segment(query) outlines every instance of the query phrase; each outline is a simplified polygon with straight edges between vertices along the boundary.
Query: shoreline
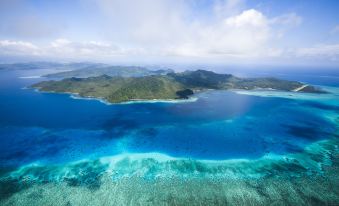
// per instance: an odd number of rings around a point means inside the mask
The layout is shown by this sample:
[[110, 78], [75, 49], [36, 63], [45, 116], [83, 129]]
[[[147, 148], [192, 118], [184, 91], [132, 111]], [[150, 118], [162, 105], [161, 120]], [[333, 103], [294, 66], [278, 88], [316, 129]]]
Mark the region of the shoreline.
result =
[[[318, 93], [305, 93], [293, 90], [289, 91], [278, 90], [271, 88], [258, 88], [250, 90], [251, 89], [225, 89], [221, 90], [211, 89], [203, 89], [195, 90], [193, 95], [192, 95], [187, 99], [132, 99], [125, 101], [112, 103], [101, 97], [87, 96], [82, 96], [77, 93], [67, 92], [42, 91], [37, 87], [25, 87], [21, 89], [33, 89], [37, 92], [45, 93], [68, 94], [72, 99], [89, 100], [95, 100], [107, 105], [116, 105], [144, 103], [183, 103], [194, 102], [198, 100], [200, 94], [211, 91], [224, 91], [233, 92], [237, 94], [244, 95], [248, 95], [262, 97], [272, 97], [294, 99], [313, 100], [317, 100], [319, 97]], [[318, 85], [319, 87], [324, 88], [324, 91], [329, 92], [322, 95], [321, 98], [324, 99], [329, 98], [329, 94], [330, 96], [336, 95], [329, 89], [335, 89], [338, 87], [325, 87]], [[302, 88], [309, 86], [308, 84], [304, 84]], [[300, 87], [296, 89], [300, 89]]]
[[41, 91], [40, 88], [34, 87], [24, 87], [21, 89], [32, 89], [36, 92], [45, 93], [60, 94], [64, 94], [69, 95], [70, 98], [78, 100], [88, 100], [92, 101], [92, 100], [101, 102], [102, 103], [108, 105], [118, 105], [129, 104], [148, 103], [181, 103], [194, 102], [198, 100], [198, 98], [196, 97], [190, 97], [187, 99], [139, 99], [134, 99], [122, 102], [112, 103], [108, 101], [103, 98], [97, 97], [87, 96], [89, 97], [84, 97], [78, 94], [79, 93], [65, 92], [45, 91]]
[[66, 94], [70, 94], [70, 98], [74, 99], [83, 100], [91, 100], [98, 101], [104, 104], [109, 105], [120, 105], [129, 104], [148, 103], [180, 103], [193, 102], [197, 101], [198, 98], [179, 99], [133, 99], [126, 101], [122, 102], [112, 103], [104, 99], [105, 98], [95, 97], [89, 96], [85, 97], [78, 95], [80, 94], [74, 93], [64, 93]]

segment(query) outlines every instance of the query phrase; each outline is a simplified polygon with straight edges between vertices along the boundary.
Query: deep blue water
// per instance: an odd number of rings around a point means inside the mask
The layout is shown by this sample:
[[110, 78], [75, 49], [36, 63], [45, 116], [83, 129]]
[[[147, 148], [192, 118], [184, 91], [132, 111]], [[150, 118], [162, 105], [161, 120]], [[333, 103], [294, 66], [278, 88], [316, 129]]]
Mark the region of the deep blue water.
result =
[[[30, 71], [0, 71], [0, 166], [17, 166], [34, 162], [59, 163], [77, 160], [118, 154], [126, 152], [133, 153], [159, 152], [172, 156], [214, 160], [223, 159], [246, 158], [251, 159], [258, 158], [266, 154], [284, 154], [302, 151], [305, 146], [315, 141], [332, 137], [337, 126], [324, 117], [323, 113], [330, 111], [334, 113], [339, 113], [338, 107], [306, 101], [280, 98], [272, 98], [243, 95], [225, 91], [213, 91], [199, 94], [197, 102], [175, 103], [148, 103], [109, 105], [93, 100], [75, 100], [64, 94], [39, 93], [32, 90], [22, 88], [44, 79], [23, 79], [17, 77], [39, 74], [44, 71], [34, 70]], [[310, 83], [324, 83], [315, 81], [314, 76]], [[331, 80], [330, 85], [336, 85]]]

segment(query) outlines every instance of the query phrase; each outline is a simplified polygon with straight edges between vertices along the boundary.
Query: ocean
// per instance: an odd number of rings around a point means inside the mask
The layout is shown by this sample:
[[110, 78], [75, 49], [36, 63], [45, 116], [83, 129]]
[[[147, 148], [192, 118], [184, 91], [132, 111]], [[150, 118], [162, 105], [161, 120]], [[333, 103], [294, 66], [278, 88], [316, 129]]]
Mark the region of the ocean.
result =
[[240, 205], [268, 203], [272, 200], [288, 202], [292, 204], [338, 203], [339, 182], [335, 174], [338, 170], [339, 76], [314, 73], [260, 73], [264, 76], [274, 76], [285, 79], [296, 80], [315, 85], [329, 92], [325, 94], [312, 94], [272, 91], [211, 91], [195, 94], [193, 101], [162, 102], [142, 102], [126, 104], [105, 104], [97, 100], [77, 99], [68, 94], [43, 93], [27, 88], [31, 84], [47, 79], [39, 76], [52, 71], [42, 70], [20, 70], [15, 71], [0, 71], [0, 202], [4, 205], [47, 205], [51, 204], [66, 205], [88, 204], [93, 205], [145, 205], [149, 204], [164, 205], [192, 203], [201, 203], [222, 205], [226, 203]]

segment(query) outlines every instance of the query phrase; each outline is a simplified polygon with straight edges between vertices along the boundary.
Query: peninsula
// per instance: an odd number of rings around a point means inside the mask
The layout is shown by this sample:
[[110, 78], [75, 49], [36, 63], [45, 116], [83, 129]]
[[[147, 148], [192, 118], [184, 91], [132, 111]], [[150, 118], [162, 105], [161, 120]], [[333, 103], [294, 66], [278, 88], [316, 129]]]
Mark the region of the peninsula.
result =
[[57, 80], [44, 81], [30, 86], [44, 92], [71, 93], [77, 94], [82, 97], [100, 98], [111, 103], [117, 103], [136, 100], [149, 100], [160, 99], [164, 100], [181, 99], [187, 98], [196, 92], [211, 89], [219, 90], [240, 89], [244, 90], [263, 89], [269, 89], [296, 92], [323, 93], [324, 92], [310, 85], [306, 85], [296, 81], [281, 80], [276, 78], [242, 78], [234, 76], [230, 74], [220, 74], [204, 70], [198, 70], [194, 71], [189, 71], [178, 73], [173, 72], [166, 74], [153, 75], [136, 77], [129, 77], [102, 75], [96, 77], [80, 78], [74, 77], [56, 81]]

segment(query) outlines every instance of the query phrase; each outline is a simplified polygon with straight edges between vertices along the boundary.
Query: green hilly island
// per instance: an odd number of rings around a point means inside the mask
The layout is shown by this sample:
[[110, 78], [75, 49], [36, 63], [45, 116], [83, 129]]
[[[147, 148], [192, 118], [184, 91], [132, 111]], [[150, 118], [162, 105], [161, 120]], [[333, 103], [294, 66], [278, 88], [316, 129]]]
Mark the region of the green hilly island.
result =
[[295, 81], [290, 81], [273, 78], [241, 78], [228, 74], [220, 74], [204, 70], [199, 70], [195, 71], [189, 71], [178, 73], [173, 73], [135, 77], [127, 77], [103, 75], [95, 77], [80, 78], [74, 77], [57, 80], [44, 81], [30, 86], [41, 91], [63, 93], [75, 93], [82, 97], [100, 98], [112, 103], [117, 103], [136, 100], [148, 100], [159, 99], [163, 100], [184, 99], [198, 91], [210, 89], [218, 90], [239, 89], [247, 90], [260, 89], [271, 89], [285, 91], [293, 91], [302, 92], [321, 93], [322, 91], [312, 86]]

